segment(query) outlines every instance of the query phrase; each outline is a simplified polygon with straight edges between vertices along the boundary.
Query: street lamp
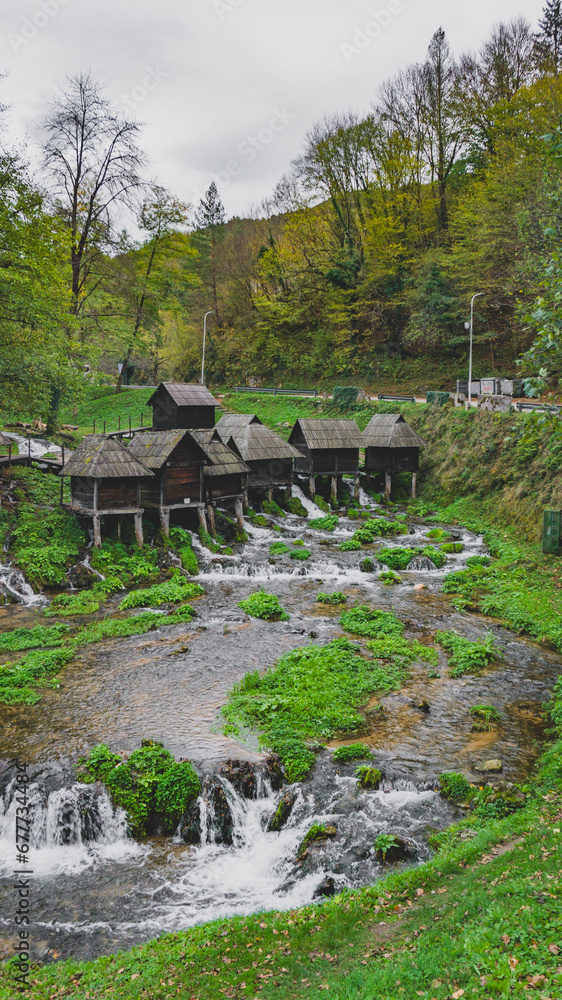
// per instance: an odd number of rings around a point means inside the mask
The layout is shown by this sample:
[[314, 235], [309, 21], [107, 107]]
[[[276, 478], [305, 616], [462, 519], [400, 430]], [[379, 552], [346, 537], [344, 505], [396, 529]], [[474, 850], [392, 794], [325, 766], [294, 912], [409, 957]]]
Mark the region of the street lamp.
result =
[[471, 407], [472, 387], [472, 360], [473, 338], [474, 312], [474, 303], [477, 298], [482, 296], [486, 293], [477, 293], [472, 297], [471, 304], [470, 335], [469, 364], [468, 396], [466, 407], [467, 411]]
[[206, 312], [204, 319], [204, 328], [203, 343], [202, 360], [202, 364], [200, 384], [204, 386], [204, 378], [205, 356], [206, 332], [206, 323], [208, 315], [214, 314], [213, 310]]

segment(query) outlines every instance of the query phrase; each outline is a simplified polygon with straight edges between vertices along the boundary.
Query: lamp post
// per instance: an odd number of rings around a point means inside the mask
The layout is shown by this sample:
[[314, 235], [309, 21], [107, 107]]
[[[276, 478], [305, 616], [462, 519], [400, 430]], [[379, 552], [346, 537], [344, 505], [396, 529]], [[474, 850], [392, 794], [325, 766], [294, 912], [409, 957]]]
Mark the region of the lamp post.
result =
[[206, 312], [204, 319], [204, 328], [203, 343], [202, 360], [201, 379], [200, 381], [201, 385], [204, 385], [204, 378], [205, 356], [206, 334], [206, 327], [207, 317], [212, 314], [214, 314], [213, 310]]
[[474, 303], [477, 298], [482, 296], [486, 293], [477, 293], [472, 297], [471, 304], [470, 335], [469, 362], [468, 398], [466, 406], [467, 411], [471, 407], [472, 389], [472, 360], [473, 338], [474, 312]]

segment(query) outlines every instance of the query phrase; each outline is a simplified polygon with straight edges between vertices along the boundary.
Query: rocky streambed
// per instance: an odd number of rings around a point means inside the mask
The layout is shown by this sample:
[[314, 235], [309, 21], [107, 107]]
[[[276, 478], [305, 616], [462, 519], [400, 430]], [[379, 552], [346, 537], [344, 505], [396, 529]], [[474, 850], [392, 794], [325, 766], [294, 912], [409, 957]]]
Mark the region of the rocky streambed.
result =
[[[339, 549], [358, 524], [342, 517], [334, 533], [312, 530], [305, 519], [289, 516], [259, 528], [248, 522], [249, 542], [230, 557], [198, 549], [205, 595], [196, 601], [197, 616], [191, 623], [159, 629], [144, 636], [88, 646], [63, 672], [59, 690], [46, 690], [35, 706], [3, 706], [0, 756], [5, 762], [0, 790], [0, 856], [6, 862], [0, 885], [3, 914], [9, 899], [15, 824], [11, 760], [15, 755], [29, 763], [33, 800], [33, 938], [37, 958], [95, 956], [223, 915], [299, 906], [343, 888], [373, 884], [388, 868], [375, 848], [376, 836], [393, 833], [405, 843], [405, 864], [428, 858], [430, 834], [447, 826], [461, 814], [435, 791], [439, 773], [456, 770], [477, 781], [487, 759], [500, 758], [503, 781], [524, 781], [530, 772], [542, 739], [541, 707], [561, 669], [559, 657], [481, 617], [454, 611], [440, 588], [444, 575], [485, 550], [480, 537], [455, 529], [462, 552], [452, 554], [440, 572], [425, 565], [401, 573], [401, 585], [384, 587], [376, 570], [376, 550], [383, 546], [425, 547], [432, 526], [411, 522], [408, 534], [379, 542], [371, 554], [376, 571], [364, 572], [359, 567], [366, 553]], [[377, 791], [358, 788], [354, 764], [336, 764], [329, 748], [320, 752], [310, 778], [291, 787], [282, 783], [274, 761], [266, 762], [251, 733], [242, 741], [222, 735], [220, 710], [230, 688], [250, 670], [264, 671], [282, 652], [311, 643], [323, 644], [342, 634], [338, 609], [316, 604], [318, 591], [343, 591], [350, 606], [357, 603], [393, 610], [406, 624], [408, 637], [421, 639], [448, 628], [474, 640], [491, 631], [505, 658], [476, 674], [451, 678], [444, 653], [431, 678], [425, 665], [414, 665], [402, 690], [382, 698], [382, 710], [366, 715], [365, 741], [383, 778]], [[103, 741], [115, 751], [129, 753], [147, 738], [163, 743], [175, 757], [192, 759], [203, 779], [202, 794], [173, 837], [151, 836], [139, 844], [128, 836], [125, 815], [114, 809], [103, 787], [77, 784], [72, 768], [78, 757]], [[291, 618], [273, 624], [249, 617], [237, 604], [260, 586], [276, 596]], [[489, 732], [473, 733], [470, 707], [493, 703], [502, 718]], [[271, 544], [303, 540], [312, 557], [302, 562], [270, 557]], [[2, 629], [37, 621], [37, 611], [9, 605], [0, 611]], [[7, 955], [13, 934], [11, 918], [0, 919], [0, 946]], [[314, 823], [331, 832], [298, 851]], [[274, 825], [281, 803], [284, 822]], [[306, 501], [314, 516], [323, 515]]]

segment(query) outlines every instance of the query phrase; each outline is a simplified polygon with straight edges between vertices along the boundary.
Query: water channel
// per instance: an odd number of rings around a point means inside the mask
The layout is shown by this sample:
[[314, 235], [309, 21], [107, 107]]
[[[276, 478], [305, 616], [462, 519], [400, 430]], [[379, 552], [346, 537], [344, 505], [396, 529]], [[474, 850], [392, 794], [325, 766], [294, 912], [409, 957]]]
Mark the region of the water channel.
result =
[[[485, 552], [482, 539], [465, 530], [453, 529], [465, 548], [440, 571], [424, 569], [402, 573], [402, 585], [387, 588], [359, 567], [365, 553], [340, 551], [338, 545], [352, 534], [358, 524], [342, 517], [334, 534], [310, 529], [303, 518], [288, 516], [260, 529], [248, 523], [249, 541], [232, 556], [214, 555], [196, 543], [205, 595], [194, 602], [198, 616], [189, 624], [163, 628], [142, 637], [109, 641], [87, 648], [62, 672], [60, 689], [47, 689], [34, 707], [3, 706], [0, 744], [0, 956], [9, 954], [14, 928], [6, 909], [10, 894], [15, 815], [11, 761], [15, 754], [29, 763], [33, 797], [34, 943], [37, 958], [93, 957], [225, 915], [291, 908], [311, 902], [327, 877], [337, 889], [373, 884], [384, 872], [372, 846], [378, 833], [391, 832], [407, 839], [418, 862], [429, 856], [428, 837], [460, 816], [435, 790], [438, 773], [454, 769], [477, 781], [481, 764], [490, 757], [503, 760], [503, 780], [524, 781], [531, 771], [543, 733], [540, 710], [561, 670], [561, 657], [474, 614], [455, 612], [440, 586], [445, 573], [464, 565], [468, 556]], [[255, 799], [244, 798], [223, 774], [219, 779], [233, 815], [233, 844], [217, 843], [217, 824], [208, 800], [201, 798], [202, 844], [188, 847], [179, 837], [154, 837], [140, 844], [128, 837], [124, 813], [115, 811], [102, 788], [77, 784], [71, 769], [78, 757], [103, 740], [115, 751], [131, 752], [144, 737], [160, 741], [178, 758], [190, 758], [203, 776], [230, 758], [257, 763], [264, 758], [252, 736], [243, 743], [221, 734], [220, 711], [228, 690], [250, 670], [265, 670], [284, 651], [313, 642], [323, 644], [340, 635], [339, 609], [315, 604], [318, 591], [342, 590], [352, 607], [356, 602], [393, 610], [405, 621], [410, 638], [424, 638], [451, 627], [473, 640], [491, 631], [505, 657], [480, 673], [452, 680], [442, 654], [437, 677], [429, 678], [427, 666], [415, 665], [402, 691], [381, 699], [385, 710], [370, 717], [368, 743], [385, 778], [378, 793], [358, 790], [352, 765], [336, 766], [327, 747], [309, 778], [295, 789], [297, 802], [281, 832], [266, 831], [283, 789], [275, 791], [263, 777]], [[259, 586], [276, 595], [291, 617], [289, 622], [269, 623], [249, 618], [237, 604]], [[313, 821], [335, 824], [338, 834], [300, 864], [295, 861], [299, 843]], [[0, 630], [39, 623], [42, 613], [21, 595], [21, 603], [0, 607]], [[305, 563], [270, 559], [269, 548], [273, 541], [302, 539], [313, 556]], [[476, 704], [493, 704], [503, 720], [491, 733], [473, 733], [469, 708]], [[424, 546], [431, 526], [410, 521], [408, 534], [379, 544]], [[414, 707], [422, 699], [429, 701], [429, 713]], [[312, 514], [323, 515], [311, 502], [302, 498]]]

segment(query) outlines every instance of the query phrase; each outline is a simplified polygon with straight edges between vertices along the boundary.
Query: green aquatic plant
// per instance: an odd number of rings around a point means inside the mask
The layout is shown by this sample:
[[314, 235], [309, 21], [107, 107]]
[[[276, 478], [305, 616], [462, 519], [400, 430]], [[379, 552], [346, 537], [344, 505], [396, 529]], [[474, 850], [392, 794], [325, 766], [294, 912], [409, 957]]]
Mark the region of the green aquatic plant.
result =
[[199, 794], [200, 782], [192, 764], [188, 761], [176, 762], [171, 754], [161, 744], [150, 741], [143, 741], [141, 748], [135, 751], [126, 759], [112, 752], [106, 744], [101, 744], [93, 748], [89, 755], [80, 757], [77, 766], [77, 775], [80, 781], [87, 783], [101, 781], [108, 789], [115, 805], [125, 809], [133, 835], [139, 837], [160, 830], [164, 833], [173, 833], [188, 804]]
[[383, 860], [385, 860], [387, 854], [391, 849], [399, 846], [396, 838], [394, 835], [386, 834], [379, 834], [375, 840], [374, 845], [376, 850], [382, 854]]
[[450, 532], [440, 528], [435, 528], [427, 532], [426, 537], [433, 541], [443, 542], [447, 543], [452, 541]]
[[342, 638], [323, 646], [314, 644], [285, 654], [262, 677], [254, 670], [229, 692], [228, 703], [222, 710], [225, 720], [224, 732], [233, 736], [249, 729], [259, 733], [260, 743], [278, 754], [284, 766], [289, 781], [301, 780], [314, 763], [316, 750], [326, 741], [340, 735], [351, 734], [363, 728], [365, 720], [358, 710], [370, 697], [400, 688], [403, 673], [392, 664], [384, 665], [358, 655], [358, 647]]
[[464, 547], [462, 543], [455, 542], [450, 542], [441, 545], [440, 551], [447, 554], [459, 554], [463, 552]]
[[339, 518], [335, 515], [327, 515], [327, 516], [309, 521], [309, 527], [318, 530], [322, 530], [332, 532], [335, 530], [339, 523]]
[[378, 560], [393, 570], [406, 570], [411, 560], [418, 557], [425, 557], [431, 560], [438, 570], [446, 563], [446, 556], [442, 551], [431, 546], [427, 546], [423, 548], [398, 547], [394, 548], [383, 548], [377, 554]]
[[306, 561], [311, 557], [312, 553], [308, 549], [304, 548], [297, 548], [290, 552], [289, 558], [294, 560], [301, 561]]
[[186, 604], [169, 614], [159, 612], [147, 611], [140, 614], [125, 618], [111, 618], [99, 621], [86, 626], [78, 631], [72, 640], [77, 645], [98, 642], [110, 638], [125, 638], [136, 635], [141, 635], [161, 627], [189, 622], [197, 614], [190, 604]]
[[329, 595], [322, 592], [317, 595], [316, 602], [327, 605], [335, 605], [333, 606], [341, 605], [347, 602], [347, 597], [341, 592], [335, 592]]
[[42, 626], [36, 626], [32, 628], [19, 628], [0, 634], [0, 651], [19, 651], [44, 646], [59, 646], [70, 630], [69, 626], [59, 624], [48, 627]]
[[94, 613], [100, 609], [101, 603], [105, 598], [92, 590], [79, 592], [75, 594], [66, 594], [57, 596], [52, 602], [50, 606], [44, 613], [46, 617], [59, 617], [57, 616], [69, 617], [81, 615], [88, 615]]
[[286, 516], [285, 512], [282, 509], [275, 501], [265, 500], [262, 504], [262, 508], [265, 513], [271, 516], [275, 516], [285, 518]]
[[469, 781], [461, 774], [454, 772], [447, 772], [440, 775], [439, 780], [439, 789], [442, 796], [447, 799], [456, 803], [470, 800], [474, 794], [475, 790]]
[[478, 732], [487, 732], [493, 730], [493, 723], [501, 721], [502, 716], [500, 712], [492, 706], [486, 705], [475, 705], [470, 710], [470, 715], [474, 717], [475, 721], [471, 730]]
[[300, 844], [297, 853], [297, 858], [302, 858], [310, 844], [316, 841], [324, 840], [335, 835], [336, 831], [335, 827], [324, 824], [314, 823], [308, 830]]
[[176, 570], [170, 580], [146, 589], [137, 590], [130, 593], [119, 603], [120, 611], [140, 607], [154, 607], [167, 603], [177, 603], [204, 594], [204, 588], [200, 585], [189, 582], [181, 572]]
[[16, 663], [6, 663], [0, 666], [0, 703], [11, 705], [21, 704], [26, 705], [32, 705], [41, 700], [41, 696], [35, 688], [49, 686], [58, 686], [55, 681], [49, 681], [50, 677], [58, 673], [74, 656], [74, 648], [60, 648], [55, 650], [35, 651], [28, 653], [23, 659]]
[[391, 586], [398, 585], [402, 583], [402, 579], [398, 574], [391, 570], [387, 572], [380, 572], [378, 579], [383, 585], [387, 586]]
[[181, 560], [182, 566], [192, 576], [198, 575], [199, 568], [196, 556], [192, 546], [192, 537], [189, 531], [178, 526], [172, 526], [169, 535], [170, 544], [178, 554]]
[[347, 540], [339, 545], [339, 549], [342, 551], [356, 551], [360, 550], [362, 546], [360, 542], [352, 538]]
[[478, 672], [495, 659], [499, 659], [503, 657], [495, 642], [491, 632], [483, 639], [473, 642], [453, 632], [439, 632], [436, 636], [436, 642], [449, 654], [450, 676], [459, 677], [466, 673]]
[[354, 743], [337, 747], [332, 754], [332, 761], [340, 763], [348, 763], [354, 761], [368, 758], [372, 756], [371, 748], [367, 745], [362, 743]]
[[306, 508], [302, 503], [298, 497], [293, 497], [285, 501], [285, 507], [288, 512], [296, 516], [305, 518], [308, 516], [308, 512]]
[[379, 769], [367, 765], [363, 765], [355, 769], [354, 775], [357, 779], [357, 783], [358, 787], [367, 790], [378, 790], [382, 779], [382, 775]]
[[285, 621], [289, 620], [290, 616], [280, 605], [278, 597], [260, 590], [252, 594], [246, 599], [239, 602], [237, 606], [241, 608], [253, 617], [270, 621]]
[[402, 636], [404, 631], [404, 625], [392, 611], [385, 611], [374, 609], [364, 605], [360, 605], [348, 611], [344, 612], [340, 618], [340, 626], [352, 634], [374, 638], [380, 636], [397, 635]]

